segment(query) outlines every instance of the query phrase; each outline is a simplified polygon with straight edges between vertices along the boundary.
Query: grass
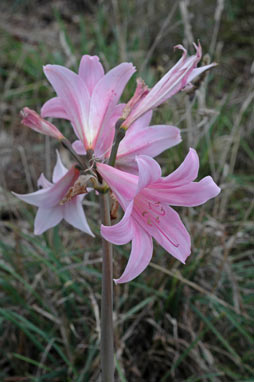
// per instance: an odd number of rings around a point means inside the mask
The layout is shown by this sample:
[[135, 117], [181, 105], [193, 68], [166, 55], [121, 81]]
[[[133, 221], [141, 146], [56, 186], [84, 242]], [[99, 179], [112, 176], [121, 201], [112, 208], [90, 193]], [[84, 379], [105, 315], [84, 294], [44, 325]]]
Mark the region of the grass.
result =
[[[184, 267], [155, 245], [153, 261], [146, 271], [131, 283], [115, 287], [115, 306], [116, 382], [166, 382], [170, 381], [185, 382], [203, 381], [208, 382], [254, 382], [253, 352], [254, 260], [253, 220], [254, 214], [253, 189], [253, 106], [254, 90], [250, 75], [251, 59], [244, 63], [239, 59], [240, 51], [246, 57], [251, 57], [251, 37], [245, 41], [231, 38], [227, 25], [235, 25], [231, 36], [237, 36], [236, 25], [242, 28], [239, 18], [244, 16], [233, 2], [226, 1], [220, 17], [214, 22], [215, 5], [201, 8], [199, 0], [186, 8], [187, 14], [176, 5], [169, 18], [165, 2], [144, 2], [142, 7], [133, 1], [92, 4], [86, 9], [77, 2], [73, 9], [51, 8], [50, 4], [28, 10], [27, 2], [13, 2], [17, 16], [11, 16], [11, 9], [5, 10], [6, 20], [0, 16], [2, 54], [0, 67], [3, 89], [1, 100], [3, 127], [1, 134], [1, 198], [0, 281], [1, 285], [0, 332], [0, 343], [3, 353], [0, 359], [0, 380], [4, 382], [18, 381], [37, 382], [94, 382], [99, 380], [99, 355], [101, 258], [99, 236], [99, 212], [92, 198], [84, 205], [97, 240], [92, 240], [64, 224], [37, 238], [32, 233], [35, 209], [14, 199], [8, 191], [13, 190], [22, 193], [35, 189], [38, 176], [43, 170], [49, 177], [54, 161], [55, 142], [20, 127], [19, 110], [26, 106], [39, 110], [41, 106], [53, 93], [43, 75], [42, 66], [48, 63], [64, 64], [76, 70], [82, 53], [98, 54], [107, 70], [122, 60], [133, 61], [149, 85], [153, 84], [179, 56], [169, 48], [182, 40], [188, 45], [188, 26], [196, 39], [201, 36], [205, 53], [208, 49], [217, 24], [222, 32], [216, 36], [213, 57], [221, 65], [199, 84], [195, 94], [178, 94], [154, 114], [154, 123], [170, 123], [181, 127], [184, 143], [163, 154], [159, 159], [165, 174], [177, 167], [186, 154], [189, 146], [196, 147], [201, 160], [200, 177], [211, 174], [222, 189], [221, 196], [203, 206], [193, 209], [178, 209], [192, 237], [192, 256]], [[114, 273], [119, 276], [129, 255], [129, 246], [115, 248]], [[16, 29], [8, 28], [6, 21], [15, 26], [15, 17], [22, 19], [26, 10], [41, 25], [39, 30], [34, 23], [30, 30], [31, 16]], [[68, 138], [73, 139], [68, 123], [59, 122], [58, 126]], [[136, 84], [132, 79], [123, 98], [128, 99]], [[230, 43], [221, 54], [221, 44], [224, 40]], [[191, 19], [191, 11], [197, 18]]]

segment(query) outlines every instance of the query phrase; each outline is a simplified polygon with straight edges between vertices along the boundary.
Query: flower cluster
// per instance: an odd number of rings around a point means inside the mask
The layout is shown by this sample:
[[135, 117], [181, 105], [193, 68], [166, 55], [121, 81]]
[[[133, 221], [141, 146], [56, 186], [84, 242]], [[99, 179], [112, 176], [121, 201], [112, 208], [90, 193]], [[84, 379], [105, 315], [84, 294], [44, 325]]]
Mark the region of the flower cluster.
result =
[[[160, 166], [153, 158], [182, 141], [179, 128], [168, 125], [150, 125], [153, 110], [172, 96], [187, 86], [191, 86], [191, 80], [216, 64], [197, 67], [202, 55], [201, 46], [194, 45], [197, 54], [188, 57], [186, 50], [180, 44], [176, 47], [184, 52], [181, 58], [161, 79], [153, 88], [149, 89], [142, 80], [138, 78], [136, 91], [127, 104], [118, 103], [123, 91], [135, 69], [131, 63], [122, 63], [105, 74], [98, 57], [85, 55], [81, 59], [78, 74], [64, 67], [56, 65], [48, 65], [44, 67], [44, 73], [58, 95], [46, 102], [41, 109], [41, 115], [28, 108], [24, 108], [22, 123], [36, 131], [56, 138], [66, 146], [78, 160], [78, 164], [68, 170], [63, 166], [58, 151], [56, 164], [53, 174], [53, 183], [49, 182], [42, 173], [38, 181], [39, 191], [24, 195], [14, 194], [20, 199], [38, 207], [34, 228], [34, 234], [41, 234], [64, 219], [73, 226], [93, 236], [86, 219], [82, 205], [83, 199], [91, 188], [86, 187], [90, 180], [95, 189], [110, 189], [124, 211], [124, 217], [114, 226], [101, 226], [101, 235], [110, 242], [119, 245], [132, 241], [132, 248], [128, 263], [122, 275], [114, 282], [121, 283], [129, 281], [138, 276], [147, 266], [151, 259], [153, 250], [152, 237], [168, 252], [183, 263], [190, 254], [191, 239], [178, 214], [171, 206], [198, 206], [219, 194], [220, 190], [209, 175], [196, 183], [199, 166], [198, 155], [194, 149], [190, 149], [183, 163], [170, 175], [162, 178]], [[53, 124], [44, 119], [45, 117], [62, 118], [70, 121], [77, 139], [71, 144]], [[86, 168], [82, 163], [89, 163]], [[114, 149], [116, 153], [112, 156]]]

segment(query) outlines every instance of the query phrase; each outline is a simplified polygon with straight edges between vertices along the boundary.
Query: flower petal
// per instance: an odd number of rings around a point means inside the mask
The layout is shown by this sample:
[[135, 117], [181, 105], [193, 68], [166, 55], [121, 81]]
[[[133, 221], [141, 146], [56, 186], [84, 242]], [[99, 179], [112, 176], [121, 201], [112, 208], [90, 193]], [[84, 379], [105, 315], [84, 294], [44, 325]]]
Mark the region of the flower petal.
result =
[[[118, 102], [124, 88], [126, 84], [132, 75], [136, 71], [132, 64], [128, 63], [123, 63], [110, 70], [96, 85], [92, 94], [89, 121], [89, 126], [92, 126], [93, 130], [93, 136], [89, 139], [93, 141], [93, 146], [94, 148], [100, 131], [103, 136], [107, 136], [108, 132], [108, 121], [111, 115], [112, 111], [114, 107]], [[109, 125], [109, 130], [111, 127]], [[103, 128], [103, 132], [101, 131]]]
[[164, 125], [158, 125], [156, 126], [150, 126], [126, 136], [124, 138], [120, 143], [117, 156], [117, 167], [126, 171], [126, 170], [135, 168], [135, 155], [145, 155], [153, 157], [158, 155], [165, 150], [176, 145], [181, 142], [180, 130], [176, 127]]
[[42, 187], [44, 189], [50, 187], [54, 186], [53, 185], [50, 181], [48, 181], [46, 177], [45, 177], [43, 173], [42, 173], [39, 178], [37, 182], [37, 186], [40, 187]]
[[115, 133], [115, 125], [118, 120], [121, 117], [124, 106], [124, 104], [119, 104], [114, 107], [113, 108], [110, 118], [107, 123], [107, 134], [105, 134], [105, 130], [100, 130], [96, 144], [95, 151], [95, 156], [98, 158], [108, 157], [110, 153]]
[[127, 173], [105, 164], [101, 163], [97, 163], [97, 169], [100, 174], [116, 195], [120, 203], [124, 210], [129, 203], [129, 201], [135, 197], [137, 190], [138, 177], [132, 174]]
[[77, 136], [84, 142], [85, 146], [88, 146], [90, 133], [88, 122], [90, 102], [90, 96], [83, 79], [67, 68], [57, 65], [48, 65], [44, 67], [44, 72], [50, 82], [54, 88], [57, 94], [61, 99], [64, 109], [72, 123]]
[[12, 194], [21, 200], [27, 203], [38, 207], [46, 201], [50, 195], [50, 194], [49, 190], [52, 188], [46, 187], [48, 188], [41, 189], [35, 192], [26, 194], [18, 194], [14, 192], [12, 192]]
[[153, 245], [151, 236], [144, 231], [138, 224], [135, 224], [135, 231], [132, 242], [132, 248], [130, 256], [126, 267], [123, 273], [119, 279], [114, 279], [116, 284], [124, 283], [132, 280], [141, 274], [151, 261], [153, 250]]
[[161, 189], [151, 190], [148, 191], [150, 198], [162, 201], [168, 203], [173, 206], [184, 206], [191, 207], [198, 206], [217, 196], [220, 192], [220, 189], [209, 175], [198, 182], [192, 182], [188, 184], [177, 187], [171, 189], [170, 187]]
[[130, 202], [121, 221], [116, 224], [112, 226], [109, 226], [101, 225], [101, 234], [105, 239], [114, 244], [119, 245], [125, 244], [129, 242], [132, 238], [134, 233], [134, 224], [131, 218], [131, 215], [133, 206], [133, 202]]
[[144, 188], [155, 182], [160, 178], [161, 174], [161, 169], [158, 163], [153, 159], [147, 156], [143, 155], [140, 155], [136, 157], [136, 159], [138, 167], [138, 171], [139, 175], [138, 180], [138, 185], [136, 193], [138, 193]]
[[188, 184], [197, 178], [199, 167], [199, 159], [197, 153], [194, 149], [190, 148], [189, 152], [186, 157], [182, 164], [172, 173], [166, 177], [162, 178], [161, 182], [166, 184], [170, 184], [171, 187], [177, 187], [181, 185]]
[[41, 234], [50, 228], [51, 228], [57, 225], [62, 220], [63, 216], [63, 206], [56, 206], [52, 208], [39, 208], [37, 212], [34, 224], [34, 233], [35, 235], [39, 235]]
[[88, 90], [90, 94], [91, 95], [95, 86], [99, 80], [103, 77], [104, 73], [104, 70], [97, 56], [83, 55], [83, 56], [80, 63], [79, 70], [79, 75], [83, 80], [86, 85]]
[[186, 258], [190, 255], [190, 244], [191, 246], [190, 236], [182, 222], [179, 216], [173, 209], [169, 207], [165, 204], [160, 204], [161, 209], [162, 208], [164, 215], [160, 214], [155, 219], [155, 213], [151, 214], [146, 223], [145, 219], [139, 216], [138, 220], [147, 233], [154, 237], [157, 242], [172, 255], [183, 263], [185, 263]]
[[145, 83], [141, 78], [137, 78], [136, 82], [137, 84], [136, 89], [133, 95], [129, 100], [125, 106], [122, 116], [123, 119], [126, 119], [127, 117], [133, 109], [137, 107], [141, 100], [143, 98], [148, 94], [149, 90], [148, 86]]
[[78, 155], [86, 155], [86, 151], [84, 145], [80, 140], [77, 140], [73, 142], [72, 145], [73, 148]]
[[55, 167], [54, 166], [53, 177], [53, 182], [56, 183], [62, 178], [65, 176], [68, 171], [68, 170], [63, 164], [61, 160], [60, 154], [59, 153], [57, 149], [56, 151], [57, 157], [57, 161]]
[[213, 67], [217, 66], [217, 64], [215, 63], [213, 63], [211, 64], [197, 68], [193, 69], [193, 70], [189, 76], [188, 78], [188, 82], [190, 82], [195, 78], [204, 72], [208, 70]]
[[56, 118], [60, 118], [64, 119], [69, 120], [70, 118], [68, 114], [65, 110], [64, 105], [60, 97], [54, 97], [52, 98], [46, 102], [44, 104], [41, 109], [41, 115], [43, 118], [48, 117]]
[[[152, 119], [153, 110], [150, 110], [132, 123], [132, 124], [126, 131], [126, 136], [128, 136], [130, 134], [135, 133], [148, 127], [149, 126]], [[124, 126], [124, 123], [123, 124]]]
[[65, 203], [64, 206], [64, 219], [70, 224], [74, 227], [94, 237], [94, 235], [91, 230], [89, 226], [82, 206], [82, 202], [84, 197], [84, 195], [78, 195], [70, 201]]

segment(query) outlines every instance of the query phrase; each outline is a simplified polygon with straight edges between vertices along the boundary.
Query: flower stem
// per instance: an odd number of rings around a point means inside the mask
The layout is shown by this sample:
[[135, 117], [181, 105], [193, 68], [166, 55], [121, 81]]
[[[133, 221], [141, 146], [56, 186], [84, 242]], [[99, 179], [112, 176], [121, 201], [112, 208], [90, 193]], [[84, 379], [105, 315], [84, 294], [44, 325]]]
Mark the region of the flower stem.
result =
[[72, 145], [70, 141], [66, 138], [65, 137], [60, 141], [64, 147], [68, 150], [77, 162], [81, 168], [81, 169], [85, 171], [89, 170], [93, 175], [95, 175], [94, 171], [92, 167], [89, 163], [89, 162], [88, 157], [89, 159], [90, 158], [91, 152], [89, 152], [89, 157], [84, 156], [80, 157], [75, 151], [72, 147]]
[[118, 149], [120, 143], [123, 138], [124, 138], [126, 130], [123, 128], [121, 126], [124, 121], [123, 117], [122, 119], [121, 117], [117, 122], [115, 126], [115, 135], [113, 144], [110, 156], [108, 163], [110, 166], [114, 166]]
[[[101, 360], [102, 382], [114, 382], [114, 356], [113, 333], [113, 283], [112, 260], [112, 244], [102, 238], [103, 254], [102, 277], [102, 291], [101, 314]], [[108, 193], [100, 193], [100, 204], [102, 225], [111, 225], [109, 195]]]

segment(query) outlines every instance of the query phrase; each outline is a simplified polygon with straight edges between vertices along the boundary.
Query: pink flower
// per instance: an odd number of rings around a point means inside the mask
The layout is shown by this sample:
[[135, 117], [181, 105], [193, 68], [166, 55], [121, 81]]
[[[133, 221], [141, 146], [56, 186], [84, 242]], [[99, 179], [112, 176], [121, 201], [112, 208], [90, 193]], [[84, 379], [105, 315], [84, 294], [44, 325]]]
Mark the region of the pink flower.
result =
[[69, 170], [66, 169], [62, 163], [59, 153], [57, 151], [57, 162], [53, 174], [53, 183], [49, 182], [42, 173], [38, 180], [38, 186], [43, 188], [30, 194], [19, 194], [12, 192], [16, 196], [29, 204], [37, 206], [38, 208], [34, 224], [34, 233], [38, 235], [55, 226], [63, 219], [73, 226], [93, 236], [94, 236], [89, 227], [83, 210], [82, 203], [84, 195], [78, 195], [69, 201], [63, 204], [61, 202], [68, 190], [72, 187], [79, 176], [79, 170], [74, 166]]
[[[180, 49], [184, 52], [181, 58], [173, 68], [171, 68], [151, 90], [147, 95], [136, 100], [136, 102], [123, 124], [126, 129], [137, 119], [145, 113], [155, 108], [164, 102], [182, 89], [192, 81], [197, 76], [207, 70], [216, 65], [215, 63], [198, 68], [196, 68], [198, 63], [200, 60], [202, 55], [202, 51], [200, 43], [197, 46], [194, 42], [194, 46], [196, 50], [196, 55], [188, 57], [186, 49], [181, 44], [174, 47]], [[127, 114], [125, 109], [123, 114]]]
[[114, 282], [119, 283], [127, 282], [138, 276], [147, 266], [151, 259], [153, 250], [152, 237], [167, 251], [183, 263], [190, 254], [190, 237], [179, 216], [169, 205], [176, 206], [198, 206], [219, 194], [220, 189], [209, 175], [198, 182], [193, 182], [197, 177], [199, 166], [199, 160], [195, 149], [190, 149], [189, 153], [179, 168], [166, 177], [161, 177], [161, 169], [157, 162], [148, 156], [138, 156], [136, 159], [139, 171], [137, 175], [126, 173], [102, 163], [97, 164], [98, 171], [112, 189], [125, 212], [124, 216], [120, 222], [113, 226], [101, 226], [101, 234], [105, 239], [120, 246], [132, 240], [132, 248], [128, 263], [123, 274]]
[[21, 112], [21, 114], [23, 118], [21, 122], [21, 123], [35, 131], [40, 133], [46, 135], [53, 137], [57, 139], [62, 140], [64, 137], [61, 133], [57, 128], [56, 126], [42, 118], [36, 112], [32, 110], [27, 107], [25, 107]]
[[123, 109], [123, 105], [117, 105], [123, 90], [127, 82], [135, 71], [135, 69], [131, 63], [123, 63], [112, 69], [105, 75], [101, 64], [97, 56], [92, 56], [84, 55], [81, 60], [78, 74], [62, 66], [56, 65], [48, 65], [44, 67], [45, 74], [57, 93], [57, 97], [53, 98], [45, 103], [42, 108], [41, 113], [43, 117], [50, 117], [63, 118], [71, 121], [72, 125], [77, 136], [84, 146], [86, 151], [90, 149], [94, 150], [95, 157], [103, 157], [108, 150], [110, 150], [114, 136], [114, 126], [116, 122], [120, 117]]
[[[153, 157], [158, 155], [165, 150], [179, 144], [181, 140], [180, 130], [174, 126], [166, 125], [157, 125], [149, 126], [152, 116], [152, 111], [145, 114], [134, 122], [126, 132], [125, 136], [120, 143], [116, 160], [116, 167], [124, 171], [127, 171], [133, 173], [137, 173], [138, 169], [136, 160], [135, 159], [137, 155], [147, 155]], [[74, 150], [80, 155], [85, 155], [84, 147], [81, 141], [74, 141], [73, 146]]]

